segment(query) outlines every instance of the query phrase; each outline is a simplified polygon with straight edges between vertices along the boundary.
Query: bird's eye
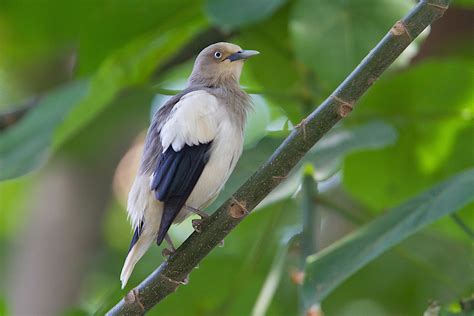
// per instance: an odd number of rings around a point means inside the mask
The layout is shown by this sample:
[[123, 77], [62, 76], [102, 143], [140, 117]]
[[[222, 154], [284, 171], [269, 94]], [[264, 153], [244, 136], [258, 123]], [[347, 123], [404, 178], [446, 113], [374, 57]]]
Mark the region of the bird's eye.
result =
[[222, 57], [222, 53], [220, 51], [216, 51], [214, 54], [214, 56], [216, 59], [220, 59]]

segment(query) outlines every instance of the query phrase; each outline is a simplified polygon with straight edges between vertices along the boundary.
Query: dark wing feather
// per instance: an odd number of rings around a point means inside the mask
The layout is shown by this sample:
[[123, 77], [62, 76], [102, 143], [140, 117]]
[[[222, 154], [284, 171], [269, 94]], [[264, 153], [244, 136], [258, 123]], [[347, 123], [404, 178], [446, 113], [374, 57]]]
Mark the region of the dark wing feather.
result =
[[132, 248], [137, 242], [140, 236], [143, 229], [144, 222], [142, 220], [139, 226], [135, 228], [134, 234], [131, 241], [128, 252], [130, 252], [130, 251]]
[[159, 157], [156, 169], [153, 175], [151, 190], [155, 191], [155, 197], [164, 203], [164, 208], [156, 243], [161, 244], [169, 228], [190, 195], [194, 187], [202, 173], [205, 166], [209, 159], [209, 149], [212, 142], [191, 146], [185, 145], [180, 151], [175, 151], [171, 146], [163, 153]]
[[[186, 89], [169, 99], [153, 116], [152, 122], [149, 128], [146, 139], [141, 165], [140, 172], [144, 174], [150, 174], [158, 169], [163, 170], [168, 170], [170, 167], [170, 172], [161, 172], [159, 176], [154, 177], [152, 183], [152, 187], [156, 188], [161, 187], [161, 182], [168, 176], [168, 181], [174, 178], [167, 175], [176, 171], [172, 162], [177, 163], [172, 159], [164, 160], [164, 154], [162, 153], [162, 149], [160, 134], [162, 126], [172, 112], [174, 107], [184, 95], [197, 90], [207, 90], [208, 88], [200, 86], [193, 86]], [[143, 220], [140, 225], [135, 230], [130, 246], [130, 250], [138, 240], [145, 224], [144, 224]], [[169, 186], [169, 185], [163, 185], [165, 188]], [[171, 204], [168, 208], [172, 208]], [[197, 178], [199, 178], [200, 172]]]

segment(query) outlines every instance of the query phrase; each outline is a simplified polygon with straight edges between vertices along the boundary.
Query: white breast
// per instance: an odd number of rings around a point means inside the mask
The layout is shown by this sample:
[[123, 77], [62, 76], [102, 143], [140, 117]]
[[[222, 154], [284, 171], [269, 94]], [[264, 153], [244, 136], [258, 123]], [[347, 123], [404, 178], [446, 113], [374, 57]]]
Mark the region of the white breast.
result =
[[223, 187], [233, 170], [242, 152], [243, 140], [243, 132], [239, 126], [231, 121], [231, 117], [224, 106], [220, 107], [218, 115], [219, 119], [217, 134], [212, 144], [209, 161], [204, 169], [202, 174], [188, 200], [187, 205], [197, 208], [202, 208], [208, 205], [217, 195]]
[[[232, 118], [227, 106], [223, 104], [219, 104], [219, 100], [215, 96], [204, 90], [198, 90], [187, 94], [175, 105], [168, 120], [163, 126], [161, 132], [161, 140], [164, 152], [170, 145], [177, 152], [186, 144], [191, 146], [212, 141], [210, 152], [210, 158], [203, 171], [195, 187], [185, 205], [200, 209], [208, 205], [217, 195], [222, 188], [232, 172], [242, 152], [243, 138], [242, 128]], [[181, 212], [176, 221], [181, 221], [188, 212]]]

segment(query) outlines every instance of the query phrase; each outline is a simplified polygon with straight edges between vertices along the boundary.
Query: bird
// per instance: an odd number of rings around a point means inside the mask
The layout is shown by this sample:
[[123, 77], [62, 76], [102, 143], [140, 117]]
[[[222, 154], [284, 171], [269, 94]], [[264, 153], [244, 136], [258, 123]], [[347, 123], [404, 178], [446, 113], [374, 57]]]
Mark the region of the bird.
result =
[[168, 235], [168, 231], [173, 223], [179, 223], [193, 213], [200, 215], [202, 219], [193, 221], [193, 225], [197, 231], [200, 223], [209, 215], [202, 210], [215, 200], [234, 169], [243, 149], [244, 131], [247, 114], [252, 105], [251, 98], [240, 86], [240, 78], [245, 60], [260, 53], [254, 50], [244, 50], [239, 46], [231, 43], [219, 42], [206, 47], [198, 54], [184, 90], [173, 96], [154, 113], [147, 133], [140, 166], [128, 196], [127, 211], [134, 232], [120, 277], [123, 289], [126, 285], [136, 264], [146, 252], [154, 241], [159, 245], [166, 239], [171, 248], [163, 251], [164, 255], [173, 253], [175, 249]]

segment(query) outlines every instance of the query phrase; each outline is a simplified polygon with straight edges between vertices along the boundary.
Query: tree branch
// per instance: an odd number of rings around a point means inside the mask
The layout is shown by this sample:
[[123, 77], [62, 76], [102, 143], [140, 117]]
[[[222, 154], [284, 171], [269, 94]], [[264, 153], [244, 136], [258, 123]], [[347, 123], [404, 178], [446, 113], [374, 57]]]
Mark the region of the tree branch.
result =
[[425, 28], [442, 15], [448, 6], [450, 0], [421, 0], [404, 19], [397, 22], [388, 33], [339, 87], [312, 113], [306, 118], [302, 120], [263, 166], [222, 205], [210, 218], [201, 233], [194, 232], [178, 249], [175, 253], [145, 280], [133, 290], [128, 293], [114, 308], [109, 311], [108, 315], [139, 315], [149, 310], [167, 296], [175, 291], [180, 284], [193, 269], [203, 259], [277, 186], [308, 151], [319, 140], [340, 120], [350, 113], [355, 103], [404, 50]]

